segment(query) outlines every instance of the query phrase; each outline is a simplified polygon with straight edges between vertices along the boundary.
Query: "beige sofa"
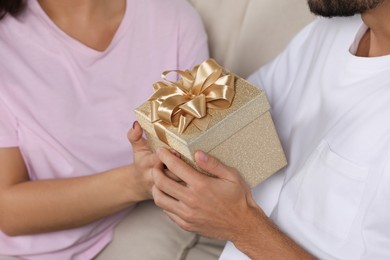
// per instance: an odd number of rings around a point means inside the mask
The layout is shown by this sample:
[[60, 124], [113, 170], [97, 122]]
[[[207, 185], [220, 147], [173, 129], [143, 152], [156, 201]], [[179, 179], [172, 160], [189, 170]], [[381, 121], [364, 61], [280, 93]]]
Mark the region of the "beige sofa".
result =
[[246, 77], [262, 65], [273, 59], [286, 45], [293, 36], [306, 24], [314, 18], [309, 11], [305, 0], [189, 0], [198, 11], [203, 19], [209, 38], [210, 53], [219, 63], [242, 77]]

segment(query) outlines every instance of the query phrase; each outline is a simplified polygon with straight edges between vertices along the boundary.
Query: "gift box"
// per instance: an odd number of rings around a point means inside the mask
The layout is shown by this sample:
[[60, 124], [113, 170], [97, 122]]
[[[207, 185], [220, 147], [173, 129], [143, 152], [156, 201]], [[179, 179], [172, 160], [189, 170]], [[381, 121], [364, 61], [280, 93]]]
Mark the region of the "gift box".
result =
[[199, 171], [208, 174], [196, 166], [194, 154], [197, 150], [202, 150], [215, 157], [228, 166], [236, 168], [248, 184], [252, 187], [258, 184], [287, 164], [285, 156], [269, 112], [270, 106], [264, 91], [255, 87], [243, 79], [225, 70], [213, 60], [209, 59], [190, 71], [174, 71], [182, 77], [177, 81], [167, 81], [167, 75], [173, 71], [167, 71], [162, 74], [163, 81], [154, 84], [155, 93], [150, 99], [135, 110], [137, 119], [144, 130], [151, 148], [155, 150], [159, 147], [170, 147], [182, 154], [182, 159]]

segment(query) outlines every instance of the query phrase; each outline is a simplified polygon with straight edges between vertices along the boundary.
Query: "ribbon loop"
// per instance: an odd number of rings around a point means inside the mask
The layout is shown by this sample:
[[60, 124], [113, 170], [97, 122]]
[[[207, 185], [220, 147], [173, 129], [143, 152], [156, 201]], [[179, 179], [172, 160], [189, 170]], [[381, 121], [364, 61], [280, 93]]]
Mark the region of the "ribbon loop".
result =
[[[162, 73], [162, 78], [166, 82], [158, 82], [153, 85], [155, 92], [149, 99], [151, 102], [151, 120], [155, 125], [156, 132], [162, 132], [161, 123], [177, 127], [179, 133], [183, 133], [190, 124], [192, 123], [203, 131], [206, 130], [211, 116], [208, 112], [208, 109], [225, 109], [230, 107], [234, 98], [235, 93], [234, 88], [234, 76], [231, 74], [224, 74], [222, 67], [211, 58], [198, 66], [194, 67], [192, 71], [170, 70]], [[181, 76], [177, 82], [167, 80], [167, 75], [172, 72], [175, 72]], [[157, 136], [162, 136], [162, 133], [157, 133]]]

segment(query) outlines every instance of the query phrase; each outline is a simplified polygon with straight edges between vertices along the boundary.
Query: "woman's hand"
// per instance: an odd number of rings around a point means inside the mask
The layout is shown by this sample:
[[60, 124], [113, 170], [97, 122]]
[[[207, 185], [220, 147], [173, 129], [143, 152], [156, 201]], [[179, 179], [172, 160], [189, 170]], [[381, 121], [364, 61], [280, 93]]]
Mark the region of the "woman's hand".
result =
[[128, 138], [132, 146], [133, 152], [133, 164], [135, 177], [138, 182], [136, 194], [140, 196], [139, 200], [152, 199], [152, 188], [154, 184], [152, 173], [153, 167], [156, 167], [162, 169], [163, 165], [157, 156], [150, 148], [147, 141], [142, 136], [143, 131], [139, 123], [135, 121], [132, 128], [128, 131]]

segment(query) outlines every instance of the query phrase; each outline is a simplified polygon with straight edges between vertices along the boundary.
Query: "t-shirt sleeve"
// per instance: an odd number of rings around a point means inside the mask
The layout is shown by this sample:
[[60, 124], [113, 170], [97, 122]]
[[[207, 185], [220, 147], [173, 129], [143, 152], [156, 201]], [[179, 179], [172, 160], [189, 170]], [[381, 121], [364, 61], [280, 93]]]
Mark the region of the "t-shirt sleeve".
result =
[[181, 11], [179, 12], [180, 18], [179, 25], [179, 45], [178, 66], [180, 70], [190, 69], [196, 65], [201, 63], [206, 60], [209, 56], [207, 35], [204, 28], [202, 21], [199, 15], [193, 7], [186, 1], [181, 1]]
[[17, 129], [17, 125], [16, 120], [9, 110], [1, 100], [0, 101], [0, 147], [13, 147], [18, 146]]

